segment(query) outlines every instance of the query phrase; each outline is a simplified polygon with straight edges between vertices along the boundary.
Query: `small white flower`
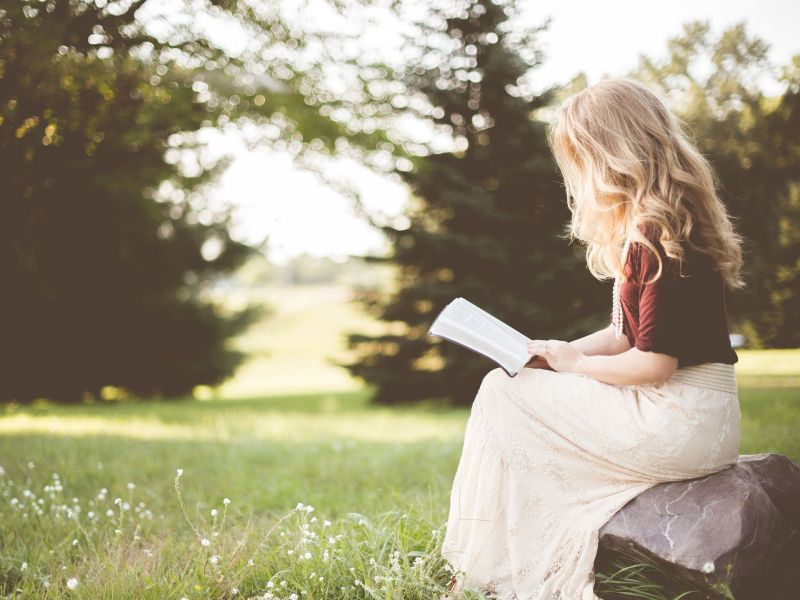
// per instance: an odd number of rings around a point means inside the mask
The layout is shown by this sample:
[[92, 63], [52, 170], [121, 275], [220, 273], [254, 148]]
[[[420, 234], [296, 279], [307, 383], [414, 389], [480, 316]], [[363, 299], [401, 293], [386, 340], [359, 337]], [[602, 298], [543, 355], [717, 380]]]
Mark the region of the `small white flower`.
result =
[[232, 595], [237, 595], [239, 592], [238, 588], [234, 587], [231, 590]]
[[107, 509], [106, 514], [106, 515], [110, 517], [114, 516], [114, 511], [111, 509]]
[[296, 593], [291, 593], [289, 597], [290, 600], [298, 600], [299, 597], [298, 596]]
[[218, 515], [218, 511], [215, 507], [214, 509], [211, 509], [210, 513], [212, 517], [216, 517]]
[[331, 521], [328, 520], [324, 520], [323, 523], [323, 527], [326, 527], [331, 525]]
[[127, 489], [132, 490], [136, 487], [134, 483], [132, 482], [128, 482], [127, 485]]
[[303, 510], [305, 507], [306, 506], [302, 503], [298, 502], [295, 508], [295, 510]]
[[77, 578], [73, 577], [66, 582], [67, 587], [71, 590], [72, 590], [76, 589], [78, 585], [78, 581]]
[[231, 500], [227, 497], [223, 499], [223, 504], [227, 506], [228, 505], [231, 503]]
[[216, 565], [218, 562], [218, 556], [216, 555], [212, 555], [209, 559], [209, 560], [211, 563]]
[[305, 559], [311, 559], [312, 557], [312, 556], [311, 552], [305, 552], [303, 556], [304, 556]]
[[177, 477], [181, 477], [183, 473], [183, 469], [182, 468], [178, 468], [176, 471], [176, 473]]
[[76, 539], [73, 539], [72, 544], [73, 546], [77, 546], [79, 543], [80, 542]]
[[713, 562], [707, 562], [705, 563], [704, 563], [701, 569], [702, 572], [708, 574], [713, 573], [715, 570], [715, 566]]
[[211, 543], [207, 538], [202, 538], [200, 542], [202, 546], [206, 547], [210, 546], [210, 542]]
[[26, 562], [22, 562], [24, 563], [21, 563], [20, 569], [23, 571], [27, 570], [28, 566], [28, 563]]

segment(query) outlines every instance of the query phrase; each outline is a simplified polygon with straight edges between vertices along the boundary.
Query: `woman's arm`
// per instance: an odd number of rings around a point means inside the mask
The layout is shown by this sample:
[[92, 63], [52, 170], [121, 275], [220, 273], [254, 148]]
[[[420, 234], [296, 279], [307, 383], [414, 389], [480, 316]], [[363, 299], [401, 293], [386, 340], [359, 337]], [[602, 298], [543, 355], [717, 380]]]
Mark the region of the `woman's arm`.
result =
[[670, 355], [631, 348], [615, 355], [586, 355], [568, 342], [557, 340], [534, 340], [527, 345], [530, 353], [543, 357], [554, 371], [573, 372], [586, 375], [606, 383], [618, 385], [638, 385], [650, 383], [660, 383], [667, 380], [677, 368], [678, 359]]
[[[619, 354], [629, 349], [630, 345], [625, 335], [620, 341], [615, 337], [613, 323], [607, 327], [570, 342], [568, 343], [587, 356], [592, 355], [614, 355]], [[553, 370], [543, 356], [534, 355], [531, 360], [524, 366], [532, 368], [543, 368]]]
[[574, 347], [585, 355], [614, 355], [619, 354], [629, 349], [630, 345], [626, 336], [619, 340], [615, 337], [613, 324], [609, 324], [606, 328], [592, 333], [578, 339], [568, 342]]
[[572, 368], [573, 372], [590, 376], [602, 382], [619, 385], [638, 385], [650, 383], [661, 383], [669, 379], [677, 367], [678, 359], [670, 355], [640, 350], [635, 347], [616, 355], [608, 356], [589, 356], [585, 355], [577, 360]]

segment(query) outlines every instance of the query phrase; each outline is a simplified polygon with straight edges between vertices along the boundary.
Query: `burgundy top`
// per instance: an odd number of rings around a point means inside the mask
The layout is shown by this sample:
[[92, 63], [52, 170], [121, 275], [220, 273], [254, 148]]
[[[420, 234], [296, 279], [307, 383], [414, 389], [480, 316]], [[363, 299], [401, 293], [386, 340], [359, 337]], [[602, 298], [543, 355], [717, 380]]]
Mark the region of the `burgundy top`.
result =
[[709, 256], [688, 251], [683, 262], [684, 278], [677, 275], [677, 261], [665, 255], [663, 247], [655, 237], [649, 236], [649, 240], [656, 246], [663, 261], [662, 274], [654, 284], [647, 283], [658, 270], [658, 261], [652, 251], [642, 244], [634, 241], [630, 245], [624, 271], [626, 276], [620, 287], [620, 296], [623, 319], [623, 330], [631, 346], [643, 351], [652, 351], [678, 357], [678, 367], [713, 362], [732, 364], [739, 360], [730, 344], [724, 282], [719, 272], [714, 269]]

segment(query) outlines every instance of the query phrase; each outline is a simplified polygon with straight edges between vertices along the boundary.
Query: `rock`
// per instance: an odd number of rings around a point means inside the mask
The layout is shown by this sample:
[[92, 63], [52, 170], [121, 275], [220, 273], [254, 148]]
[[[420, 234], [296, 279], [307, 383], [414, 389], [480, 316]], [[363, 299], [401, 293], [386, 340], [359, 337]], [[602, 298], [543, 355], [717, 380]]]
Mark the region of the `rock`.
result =
[[623, 557], [627, 563], [640, 562], [643, 554], [666, 572], [695, 589], [703, 590], [712, 598], [726, 598], [726, 587], [736, 600], [797, 600], [800, 596], [800, 466], [779, 454], [742, 455], [737, 464], [720, 472], [698, 479], [660, 484], [646, 491], [623, 507], [600, 531], [597, 565], [607, 563], [613, 557]]

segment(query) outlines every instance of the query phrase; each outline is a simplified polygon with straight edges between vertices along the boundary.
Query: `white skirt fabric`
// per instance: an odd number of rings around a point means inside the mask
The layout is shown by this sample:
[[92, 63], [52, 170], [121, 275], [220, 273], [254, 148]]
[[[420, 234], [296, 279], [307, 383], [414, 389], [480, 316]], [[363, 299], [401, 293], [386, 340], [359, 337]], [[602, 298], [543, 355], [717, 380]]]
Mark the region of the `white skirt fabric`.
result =
[[498, 367], [486, 373], [475, 398], [467, 424], [462, 452], [453, 483], [442, 555], [457, 574], [457, 590], [467, 583], [492, 598], [504, 600], [599, 600], [595, 594], [593, 565], [597, 551], [599, 529], [627, 502], [655, 484], [704, 476], [733, 465], [739, 456], [740, 412], [734, 366], [721, 362], [679, 368], [666, 383], [634, 386], [613, 386], [583, 375], [525, 368], [513, 378]]

